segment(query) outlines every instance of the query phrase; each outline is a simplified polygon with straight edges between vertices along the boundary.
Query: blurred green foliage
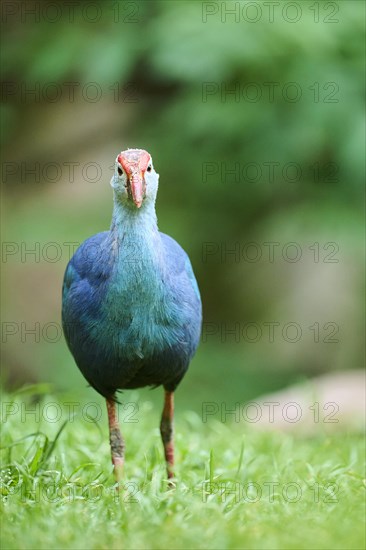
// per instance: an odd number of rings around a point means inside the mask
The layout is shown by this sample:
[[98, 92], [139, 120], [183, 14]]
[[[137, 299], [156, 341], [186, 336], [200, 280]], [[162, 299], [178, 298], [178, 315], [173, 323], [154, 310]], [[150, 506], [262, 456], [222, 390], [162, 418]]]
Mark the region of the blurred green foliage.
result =
[[[99, 2], [100, 18], [93, 24], [82, 5], [74, 7], [73, 23], [64, 2], [59, 2], [61, 18], [51, 23], [52, 11], [36, 20], [31, 16], [9, 15], [3, 25], [1, 56], [3, 86], [2, 123], [3, 163], [37, 163], [95, 162], [103, 167], [103, 177], [95, 183], [69, 182], [65, 170], [57, 183], [18, 171], [4, 180], [4, 241], [19, 243], [80, 241], [108, 227], [111, 209], [110, 168], [118, 151], [130, 146], [149, 149], [161, 178], [157, 209], [161, 229], [176, 238], [190, 254], [203, 296], [205, 323], [213, 323], [218, 331], [203, 343], [184, 387], [192, 390], [244, 400], [300, 377], [328, 370], [362, 366], [362, 259], [364, 119], [364, 2], [354, 1], [328, 2], [297, 2], [302, 14], [295, 24], [283, 15], [284, 1], [276, 9], [271, 23], [267, 3], [257, 2], [262, 16], [255, 23], [253, 12], [245, 11], [247, 2], [225, 2], [227, 9], [240, 8], [239, 16], [223, 14], [223, 2], [149, 1], [141, 2]], [[60, 288], [67, 257], [56, 263], [22, 261], [20, 254], [10, 257], [4, 266], [4, 320], [20, 323], [59, 321]], [[16, 379], [49, 378], [67, 386], [71, 379], [83, 383], [61, 338], [57, 343], [22, 341], [19, 334], [6, 340], [5, 363]], [[299, 263], [285, 261], [279, 252], [272, 263], [266, 254], [257, 262], [221, 253], [222, 244], [227, 250], [250, 243], [278, 242], [278, 252], [289, 242], [297, 242], [303, 252]], [[282, 325], [293, 321], [301, 324], [303, 335], [298, 343], [289, 343], [280, 335], [270, 344], [262, 323], [276, 321]], [[255, 343], [222, 334], [222, 326], [255, 322], [263, 328], [262, 338]], [[339, 343], [314, 342], [309, 326], [334, 322], [339, 326]], [[58, 99], [21, 95], [22, 86], [43, 89], [53, 82], [63, 91]], [[92, 81], [103, 91], [99, 101], [86, 101], [79, 90]], [[337, 264], [324, 263], [326, 242], [338, 245]], [[74, 101], [67, 97], [67, 83], [77, 83]], [[321, 259], [315, 263], [312, 246], [319, 242]], [[205, 258], [208, 242], [220, 252]], [[301, 175], [294, 179], [291, 164], [300, 167]], [[230, 172], [238, 164], [240, 172], [238, 180]], [[289, 178], [282, 174], [290, 163]], [[26, 2], [29, 9], [39, 3]], [[216, 13], [205, 17], [208, 8]], [[275, 167], [270, 178], [269, 164]]]

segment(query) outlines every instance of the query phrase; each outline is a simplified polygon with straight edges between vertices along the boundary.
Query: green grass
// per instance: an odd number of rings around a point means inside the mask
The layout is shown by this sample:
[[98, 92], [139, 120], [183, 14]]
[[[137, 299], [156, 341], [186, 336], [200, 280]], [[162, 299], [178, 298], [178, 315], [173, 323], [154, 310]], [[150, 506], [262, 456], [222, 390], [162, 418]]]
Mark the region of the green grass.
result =
[[[258, 432], [247, 424], [223, 423], [212, 419], [205, 423], [192, 411], [180, 412], [176, 421], [176, 488], [167, 490], [158, 424], [160, 413], [152, 403], [139, 399], [138, 394], [128, 394], [128, 401], [138, 404], [121, 409], [121, 423], [126, 442], [126, 488], [119, 494], [115, 491], [109, 452], [106, 420], [102, 400], [95, 396], [93, 407], [82, 403], [74, 408], [66, 403], [76, 401], [75, 397], [49, 395], [46, 388], [37, 387], [38, 401], [34, 397], [34, 389], [2, 397], [2, 530], [2, 549], [85, 549], [195, 548], [322, 549], [364, 549], [364, 442], [362, 434], [342, 432], [327, 434], [320, 424], [318, 436], [309, 438], [296, 434]], [[96, 421], [91, 418], [101, 411], [103, 406], [103, 417]]]

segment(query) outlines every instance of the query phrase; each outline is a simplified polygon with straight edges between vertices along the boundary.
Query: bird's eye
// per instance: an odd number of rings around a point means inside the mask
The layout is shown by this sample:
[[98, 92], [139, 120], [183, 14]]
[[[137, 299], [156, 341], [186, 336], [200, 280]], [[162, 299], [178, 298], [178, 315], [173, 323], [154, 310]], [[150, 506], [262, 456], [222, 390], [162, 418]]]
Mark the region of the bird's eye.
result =
[[117, 169], [119, 176], [122, 176], [123, 172], [121, 167], [118, 167], [118, 171]]
[[148, 165], [147, 170], [149, 172], [151, 172], [152, 168], [152, 166], [150, 165]]

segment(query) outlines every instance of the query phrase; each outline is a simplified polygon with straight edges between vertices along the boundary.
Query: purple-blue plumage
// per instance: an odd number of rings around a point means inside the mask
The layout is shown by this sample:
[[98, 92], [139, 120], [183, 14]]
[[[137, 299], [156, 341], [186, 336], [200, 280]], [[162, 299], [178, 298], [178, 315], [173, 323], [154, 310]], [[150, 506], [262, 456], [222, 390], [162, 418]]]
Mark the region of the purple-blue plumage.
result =
[[78, 366], [89, 383], [107, 399], [111, 451], [117, 482], [121, 481], [124, 458], [124, 441], [117, 422], [115, 396], [116, 390], [149, 386], [164, 385], [165, 399], [160, 428], [167, 465], [167, 475], [170, 480], [173, 476], [174, 453], [173, 436], [173, 393], [186, 371], [199, 342], [202, 319], [200, 295], [188, 256], [172, 238], [158, 231], [155, 209], [155, 202], [158, 185], [158, 175], [153, 168], [150, 154], [140, 149], [130, 149], [118, 155], [111, 183], [114, 190], [114, 207], [111, 229], [87, 239], [79, 248], [67, 266], [63, 288], [62, 320], [66, 340]]
[[140, 209], [132, 208], [130, 204], [122, 204], [116, 199], [111, 230], [95, 235], [84, 242], [75, 253], [66, 270], [63, 291], [63, 323], [66, 340], [78, 366], [89, 383], [100, 393], [106, 397], [111, 397], [117, 389], [135, 388], [150, 385], [162, 385], [167, 389], [173, 391], [183, 377], [199, 342], [201, 325], [201, 302], [198, 288], [188, 256], [172, 238], [158, 231], [153, 202], [145, 200]]

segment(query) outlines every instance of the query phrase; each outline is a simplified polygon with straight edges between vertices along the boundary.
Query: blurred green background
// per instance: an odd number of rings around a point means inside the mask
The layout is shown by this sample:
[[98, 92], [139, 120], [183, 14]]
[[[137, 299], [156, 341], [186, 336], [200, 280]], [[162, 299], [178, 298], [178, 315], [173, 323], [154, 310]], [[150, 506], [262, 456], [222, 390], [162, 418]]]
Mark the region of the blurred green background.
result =
[[[111, 168], [118, 152], [129, 147], [145, 148], [151, 153], [160, 178], [157, 211], [160, 229], [174, 237], [188, 251], [200, 286], [204, 307], [204, 328], [201, 346], [179, 391], [180, 406], [200, 410], [202, 401], [242, 402], [322, 372], [360, 368], [363, 360], [363, 273], [364, 33], [364, 2], [280, 2], [273, 13], [265, 2], [182, 2], [149, 0], [145, 2], [92, 2], [66, 9], [66, 3], [4, 3], [1, 57], [2, 69], [1, 133], [3, 194], [2, 318], [3, 380], [9, 388], [36, 381], [50, 382], [60, 389], [94, 396], [77, 369], [60, 332], [61, 285], [71, 246], [109, 227], [112, 207]], [[268, 323], [276, 323], [271, 339]]]

